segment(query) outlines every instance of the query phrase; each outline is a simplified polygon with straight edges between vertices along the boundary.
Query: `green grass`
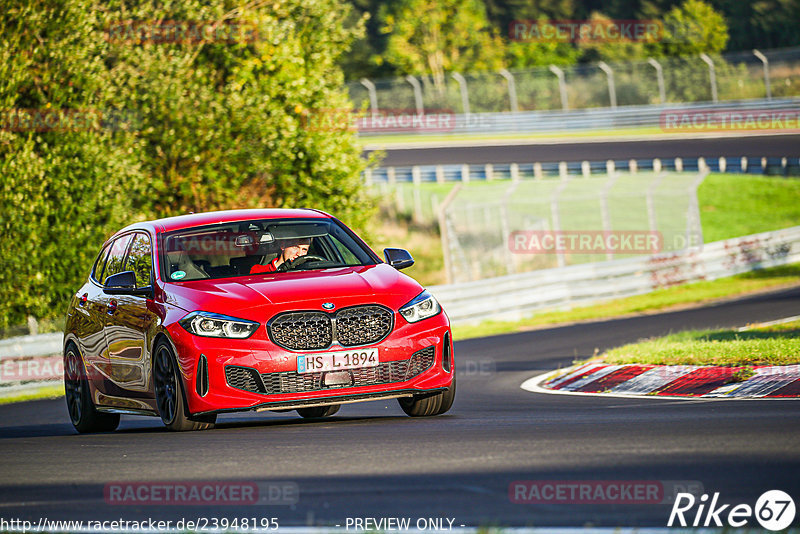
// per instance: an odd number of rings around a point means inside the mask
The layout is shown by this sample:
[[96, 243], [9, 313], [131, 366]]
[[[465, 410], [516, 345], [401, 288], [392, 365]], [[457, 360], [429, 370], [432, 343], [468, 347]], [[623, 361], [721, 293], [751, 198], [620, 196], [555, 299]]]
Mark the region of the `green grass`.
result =
[[[604, 356], [604, 362], [612, 364], [695, 365], [739, 366], [772, 365], [787, 365], [800, 363], [800, 320], [782, 324], [755, 328], [741, 332], [733, 330], [716, 330], [686, 331], [627, 345], [610, 350]], [[745, 370], [736, 377], [737, 382], [743, 380], [753, 375]]]
[[654, 136], [668, 134], [659, 127], [633, 127], [631, 128], [619, 128], [611, 130], [589, 130], [577, 132], [549, 132], [505, 134], [452, 134], [430, 135], [386, 135], [361, 137], [360, 142], [364, 145], [374, 145], [415, 143], [437, 143], [461, 141], [529, 140], [534, 140], [596, 138], [616, 138], [630, 136]]
[[712, 281], [703, 281], [662, 289], [646, 294], [614, 300], [599, 304], [577, 308], [566, 311], [550, 311], [541, 313], [519, 321], [487, 321], [475, 326], [455, 325], [453, 329], [453, 336], [456, 340], [518, 332], [538, 327], [575, 322], [606, 319], [614, 317], [660, 311], [710, 302], [724, 298], [729, 298], [774, 288], [783, 287], [800, 283], [800, 264], [790, 265], [755, 271]]
[[0, 397], [0, 404], [5, 404], [40, 399], [59, 398], [64, 396], [64, 384], [58, 384], [60, 385], [45, 386], [38, 389], [38, 390], [27, 393], [23, 393], [16, 395], [12, 395]]
[[794, 226], [800, 224], [800, 180], [766, 176], [726, 174], [714, 174], [708, 176], [698, 190], [698, 199], [705, 242], [712, 242], [767, 231]]

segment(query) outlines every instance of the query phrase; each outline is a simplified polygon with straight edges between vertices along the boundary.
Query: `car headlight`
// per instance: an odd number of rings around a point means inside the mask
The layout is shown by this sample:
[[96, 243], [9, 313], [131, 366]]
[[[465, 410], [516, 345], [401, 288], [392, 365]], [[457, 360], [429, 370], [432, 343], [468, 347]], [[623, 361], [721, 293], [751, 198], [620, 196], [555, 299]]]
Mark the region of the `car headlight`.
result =
[[179, 324], [188, 331], [198, 336], [224, 338], [231, 338], [244, 339], [249, 337], [255, 332], [259, 325], [259, 323], [247, 320], [204, 311], [196, 311], [189, 314], [178, 322]]
[[413, 323], [436, 315], [441, 311], [441, 307], [434, 297], [425, 289], [422, 293], [400, 308], [399, 312], [404, 319], [410, 323]]

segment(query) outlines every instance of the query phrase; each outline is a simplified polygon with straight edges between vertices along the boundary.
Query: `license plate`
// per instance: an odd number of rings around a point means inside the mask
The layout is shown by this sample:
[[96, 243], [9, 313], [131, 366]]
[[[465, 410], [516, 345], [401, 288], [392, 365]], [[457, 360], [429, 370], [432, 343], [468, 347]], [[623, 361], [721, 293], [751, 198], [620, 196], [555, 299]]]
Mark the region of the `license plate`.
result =
[[310, 354], [298, 356], [298, 373], [302, 373], [323, 372], [341, 370], [376, 366], [379, 364], [378, 357], [378, 348], [356, 350], [317, 354]]

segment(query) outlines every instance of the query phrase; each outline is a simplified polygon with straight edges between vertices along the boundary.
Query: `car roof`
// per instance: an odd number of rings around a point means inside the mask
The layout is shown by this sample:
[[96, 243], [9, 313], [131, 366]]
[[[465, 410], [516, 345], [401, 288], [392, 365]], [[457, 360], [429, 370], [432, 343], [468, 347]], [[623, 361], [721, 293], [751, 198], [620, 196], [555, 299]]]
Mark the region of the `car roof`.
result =
[[262, 219], [309, 218], [330, 219], [330, 215], [319, 210], [311, 209], [296, 209], [269, 208], [265, 209], [244, 209], [209, 212], [183, 215], [136, 223], [130, 225], [113, 234], [117, 235], [128, 231], [140, 229], [148, 230], [154, 234], [206, 225]]

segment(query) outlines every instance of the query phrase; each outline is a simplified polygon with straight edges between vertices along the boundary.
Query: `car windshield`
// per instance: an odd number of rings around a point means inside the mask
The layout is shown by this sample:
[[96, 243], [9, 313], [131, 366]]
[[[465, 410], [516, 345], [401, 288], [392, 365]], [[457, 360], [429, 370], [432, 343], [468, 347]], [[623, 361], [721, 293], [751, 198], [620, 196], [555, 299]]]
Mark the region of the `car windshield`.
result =
[[307, 219], [272, 219], [218, 224], [176, 231], [166, 234], [162, 240], [161, 255], [162, 274], [167, 281], [184, 281], [233, 277], [264, 273], [280, 274], [291, 271], [324, 269], [348, 266], [374, 265], [378, 262], [373, 256], [350, 232], [333, 220]]

